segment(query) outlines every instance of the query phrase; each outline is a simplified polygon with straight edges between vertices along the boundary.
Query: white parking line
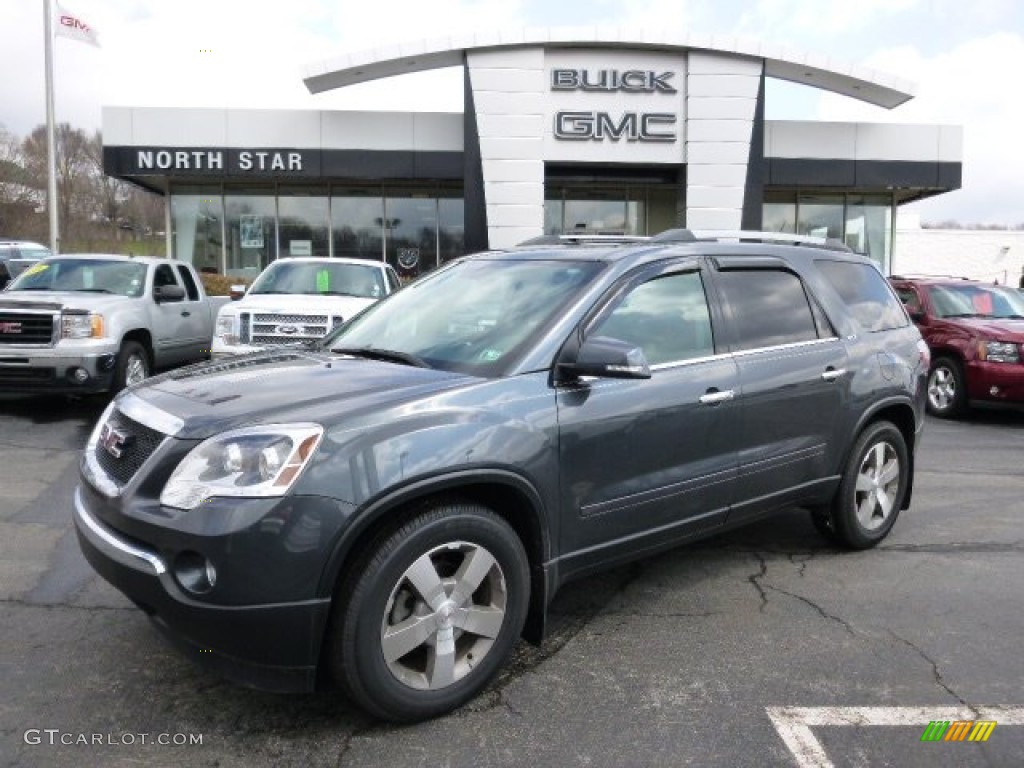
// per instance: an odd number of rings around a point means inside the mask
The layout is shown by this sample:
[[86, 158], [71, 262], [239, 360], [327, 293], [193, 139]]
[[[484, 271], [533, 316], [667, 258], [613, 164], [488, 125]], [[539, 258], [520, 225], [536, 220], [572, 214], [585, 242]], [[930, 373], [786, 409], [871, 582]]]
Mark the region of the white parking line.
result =
[[933, 721], [966, 721], [991, 720], [1001, 725], [1024, 725], [1024, 708], [979, 707], [975, 711], [966, 708], [922, 707], [766, 707], [767, 713], [780, 736], [792, 753], [799, 768], [835, 768], [811, 728], [821, 726], [926, 726]]

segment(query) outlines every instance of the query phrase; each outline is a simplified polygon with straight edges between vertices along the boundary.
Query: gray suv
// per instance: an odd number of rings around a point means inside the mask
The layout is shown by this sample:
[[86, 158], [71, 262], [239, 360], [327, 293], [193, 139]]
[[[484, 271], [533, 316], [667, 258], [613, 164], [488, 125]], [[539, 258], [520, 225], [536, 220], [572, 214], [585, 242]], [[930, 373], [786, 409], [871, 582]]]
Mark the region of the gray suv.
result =
[[356, 316], [322, 341], [169, 372], [122, 393], [101, 417], [84, 451], [73, 513], [81, 546], [92, 567], [141, 606], [192, 658], [241, 683], [277, 691], [304, 691], [332, 679], [372, 715], [402, 722], [437, 716], [466, 702], [492, 679], [519, 638], [543, 639], [547, 606], [558, 588], [570, 579], [748, 523], [792, 506], [804, 506], [823, 535], [852, 549], [869, 548], [883, 539], [911, 500], [915, 448], [922, 426], [929, 351], [882, 275], [867, 258], [801, 242], [773, 243], [757, 234], [704, 239], [679, 231], [665, 241], [609, 246], [539, 246], [466, 257], [437, 270]]

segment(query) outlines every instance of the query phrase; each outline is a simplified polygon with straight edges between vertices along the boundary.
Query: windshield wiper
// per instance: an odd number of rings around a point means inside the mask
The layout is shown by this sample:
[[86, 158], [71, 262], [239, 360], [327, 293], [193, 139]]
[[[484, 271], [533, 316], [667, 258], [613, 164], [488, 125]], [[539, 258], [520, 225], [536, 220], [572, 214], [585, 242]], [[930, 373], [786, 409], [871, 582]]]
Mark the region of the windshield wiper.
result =
[[114, 292], [107, 289], [101, 288], [82, 288], [80, 289], [74, 289], [74, 292], [88, 292], [105, 293], [110, 294]]
[[357, 347], [353, 348], [332, 348], [331, 351], [335, 353], [376, 360], [399, 363], [416, 367], [427, 368], [431, 367], [425, 360], [409, 353], [372, 347]]

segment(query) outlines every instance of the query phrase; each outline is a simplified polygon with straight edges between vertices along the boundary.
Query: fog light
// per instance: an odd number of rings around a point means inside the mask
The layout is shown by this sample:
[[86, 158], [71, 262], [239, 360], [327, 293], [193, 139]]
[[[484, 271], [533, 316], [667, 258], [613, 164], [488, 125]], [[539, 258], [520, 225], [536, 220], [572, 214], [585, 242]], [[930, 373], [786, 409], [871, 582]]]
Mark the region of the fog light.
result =
[[195, 594], [205, 594], [212, 590], [217, 580], [217, 572], [211, 561], [198, 553], [186, 551], [179, 554], [174, 561], [174, 573], [179, 584], [186, 590]]
[[79, 384], [86, 382], [89, 378], [89, 373], [83, 368], [77, 367], [72, 369], [70, 373], [74, 381]]
[[990, 389], [990, 395], [993, 396], [997, 396], [1000, 394], [1000, 390], [998, 386], [992, 386]]

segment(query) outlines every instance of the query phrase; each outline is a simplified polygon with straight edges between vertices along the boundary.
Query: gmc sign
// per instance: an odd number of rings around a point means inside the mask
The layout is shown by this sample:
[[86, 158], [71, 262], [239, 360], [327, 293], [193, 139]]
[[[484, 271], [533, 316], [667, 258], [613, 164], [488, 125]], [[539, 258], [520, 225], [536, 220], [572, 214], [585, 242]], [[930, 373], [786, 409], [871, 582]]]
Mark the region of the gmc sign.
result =
[[615, 142], [623, 138], [631, 142], [673, 142], [677, 139], [674, 127], [677, 120], [676, 115], [671, 113], [647, 113], [625, 112], [616, 120], [608, 112], [570, 111], [560, 111], [555, 114], [554, 129], [555, 138], [565, 140], [590, 140], [599, 141], [609, 138]]

